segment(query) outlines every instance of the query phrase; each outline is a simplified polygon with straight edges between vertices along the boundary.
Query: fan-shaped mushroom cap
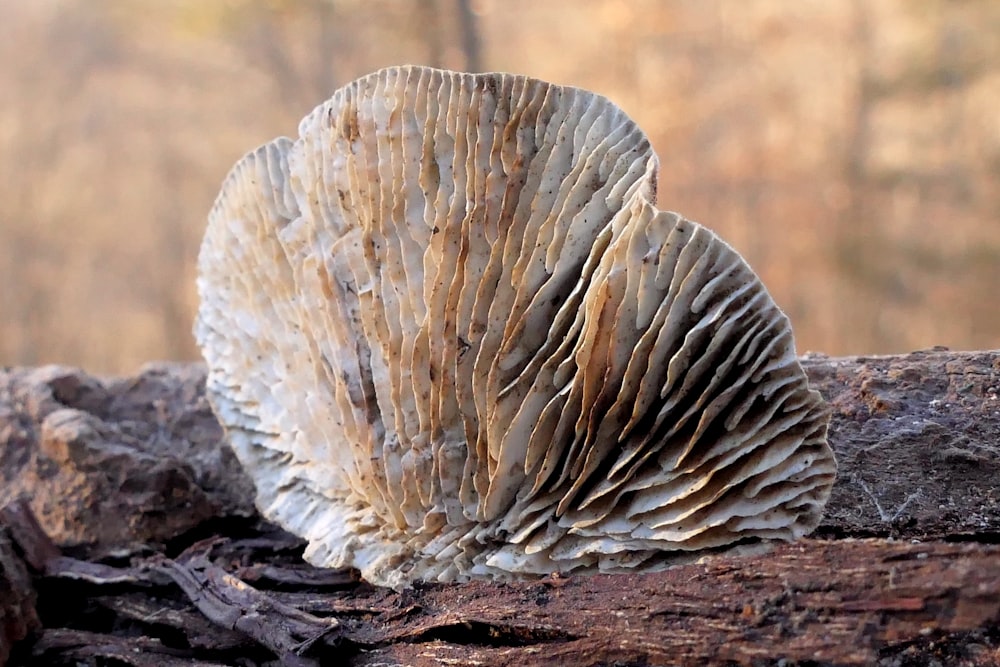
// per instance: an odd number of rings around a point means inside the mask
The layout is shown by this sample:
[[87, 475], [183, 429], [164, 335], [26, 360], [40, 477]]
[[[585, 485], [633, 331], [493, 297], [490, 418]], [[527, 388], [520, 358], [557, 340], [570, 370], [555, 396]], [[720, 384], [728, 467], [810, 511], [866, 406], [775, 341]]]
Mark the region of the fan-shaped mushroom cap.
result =
[[418, 579], [445, 581], [659, 567], [698, 552], [750, 539], [795, 539], [817, 526], [837, 468], [826, 438], [827, 411], [796, 360], [790, 323], [740, 256], [708, 229], [654, 206], [657, 162], [644, 133], [616, 105], [595, 94], [510, 74], [463, 74], [418, 67], [384, 69], [342, 88], [301, 122], [298, 140], [277, 139], [243, 158], [228, 176], [211, 214], [198, 265], [201, 304], [195, 332], [209, 366], [208, 393], [241, 461], [256, 481], [261, 512], [310, 542], [305, 556], [316, 565], [357, 568], [372, 583], [401, 586]]

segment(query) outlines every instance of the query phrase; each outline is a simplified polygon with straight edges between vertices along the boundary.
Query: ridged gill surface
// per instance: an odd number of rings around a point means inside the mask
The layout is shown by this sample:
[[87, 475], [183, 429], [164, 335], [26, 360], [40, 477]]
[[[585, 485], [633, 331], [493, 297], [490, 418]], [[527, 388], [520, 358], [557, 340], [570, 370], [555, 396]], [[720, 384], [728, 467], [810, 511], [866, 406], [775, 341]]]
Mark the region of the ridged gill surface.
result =
[[358, 568], [373, 583], [400, 587], [416, 580], [519, 577], [561, 572], [656, 568], [747, 539], [795, 539], [817, 526], [837, 469], [826, 439], [827, 412], [797, 363], [790, 323], [740, 256], [706, 228], [655, 207], [656, 157], [642, 131], [611, 101], [588, 92], [506, 74], [469, 75], [418, 67], [384, 69], [346, 86], [302, 121], [298, 140], [279, 139], [246, 156], [233, 168], [211, 213], [199, 261], [200, 310], [195, 332], [209, 365], [208, 395], [239, 457], [256, 482], [261, 512], [310, 542], [305, 557], [318, 565]]

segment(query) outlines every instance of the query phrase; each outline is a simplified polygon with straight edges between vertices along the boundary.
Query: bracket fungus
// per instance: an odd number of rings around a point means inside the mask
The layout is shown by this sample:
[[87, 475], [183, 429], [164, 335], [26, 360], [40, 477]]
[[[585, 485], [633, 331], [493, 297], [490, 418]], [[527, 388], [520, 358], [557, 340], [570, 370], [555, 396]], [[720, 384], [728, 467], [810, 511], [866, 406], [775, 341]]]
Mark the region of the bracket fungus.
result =
[[306, 559], [321, 566], [355, 567], [374, 584], [403, 587], [417, 580], [448, 581], [658, 568], [749, 540], [795, 539], [817, 526], [835, 476], [836, 463], [826, 440], [828, 412], [797, 361], [790, 323], [744, 260], [706, 227], [655, 207], [657, 160], [645, 135], [623, 111], [601, 95], [510, 74], [465, 74], [420, 67], [385, 69], [347, 85], [300, 122], [298, 139], [279, 138], [243, 158], [229, 174], [211, 213], [199, 260], [200, 310], [194, 330], [209, 367], [208, 393], [233, 447], [256, 484], [262, 514], [308, 540]]

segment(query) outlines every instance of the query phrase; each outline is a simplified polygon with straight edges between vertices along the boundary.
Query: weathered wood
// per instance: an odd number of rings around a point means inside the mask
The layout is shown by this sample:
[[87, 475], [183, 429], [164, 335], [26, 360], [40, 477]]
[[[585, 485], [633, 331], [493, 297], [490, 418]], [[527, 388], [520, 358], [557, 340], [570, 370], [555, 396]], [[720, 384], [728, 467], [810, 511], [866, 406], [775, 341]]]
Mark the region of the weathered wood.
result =
[[[423, 665], [644, 664], [769, 664], [784, 658], [830, 664], [1000, 664], [1000, 353], [933, 351], [898, 356], [843, 359], [808, 357], [803, 363], [811, 379], [832, 405], [830, 436], [841, 470], [817, 538], [743, 554], [728, 553], [661, 573], [568, 578], [506, 584], [429, 585], [401, 593], [373, 588], [340, 573], [316, 570], [300, 562], [301, 542], [247, 515], [245, 489], [227, 454], [219, 453], [219, 428], [206, 417], [199, 366], [158, 366], [132, 380], [101, 380], [67, 369], [0, 371], [0, 506], [29, 483], [42, 528], [72, 553], [64, 555], [7, 513], [22, 558], [34, 564], [39, 613], [46, 630], [40, 640], [18, 646], [10, 664], [158, 664], [263, 664], [277, 658], [287, 664]], [[102, 506], [126, 513], [126, 531], [88, 524], [109, 518], [84, 506], [60, 514], [52, 509], [70, 480], [58, 465], [71, 465], [72, 482], [90, 486], [89, 497], [112, 489], [114, 480], [153, 480], [155, 492], [124, 482]], [[216, 518], [194, 515], [156, 525], [149, 514], [182, 505], [188, 492], [201, 513], [210, 506]], [[177, 469], [183, 493], [164, 496], [163, 469]], [[112, 453], [115, 475], [86, 461], [91, 452], [102, 462]], [[90, 424], [62, 435], [59, 425]], [[147, 469], [155, 459], [161, 472], [151, 476]], [[58, 414], [65, 407], [81, 414]]]
[[24, 495], [44, 529], [61, 546], [80, 545], [96, 552], [165, 542], [218, 516], [248, 516], [253, 513], [251, 484], [228, 447], [223, 446], [223, 434], [204, 396], [204, 368], [194, 364], [157, 364], [128, 379], [100, 379], [76, 369], [58, 367], [18, 368], [0, 371], [0, 506]]
[[[105, 583], [129, 581], [158, 589], [144, 597], [135, 590], [101, 597], [96, 579], [89, 597], [145, 629], [149, 640], [140, 646], [129, 633], [96, 639], [92, 632], [62, 630], [36, 643], [31, 656], [53, 664], [95, 656], [94, 647], [131, 665], [149, 665], [149, 653], [178, 658], [186, 654], [156, 638], [167, 628], [184, 632], [193, 656], [209, 661], [247, 654], [239, 634], [274, 649], [284, 665], [324, 665], [335, 659], [357, 665], [404, 664], [408, 665], [469, 664], [753, 664], [760, 660], [813, 660], [822, 663], [865, 665], [918, 647], [981, 665], [1000, 664], [1000, 546], [843, 539], [802, 541], [761, 553], [715, 556], [705, 562], [650, 574], [560, 578], [502, 584], [482, 582], [451, 586], [434, 585], [400, 593], [361, 585], [345, 589], [342, 582], [304, 592], [267, 593], [255, 590], [208, 562], [209, 551], [184, 563], [155, 558], [108, 578]], [[221, 627], [215, 638], [202, 618], [180, 607], [178, 595], [143, 573], [165, 570], [206, 618]], [[76, 577], [77, 567], [51, 567], [49, 578]], [[127, 650], [140, 652], [129, 662]]]
[[756, 556], [715, 558], [703, 565], [690, 565], [648, 575], [583, 577], [539, 583], [498, 586], [479, 583], [462, 587], [461, 594], [437, 586], [407, 600], [409, 612], [394, 624], [367, 623], [356, 640], [375, 649], [359, 658], [355, 664], [399, 663], [432, 666], [454, 658], [462, 664], [508, 665], [597, 664], [702, 664], [787, 659], [863, 665], [872, 663], [892, 645], [997, 625], [1000, 618], [1000, 548], [935, 543], [930, 545], [890, 544], [880, 540], [809, 541], [783, 546], [763, 558]]
[[949, 352], [937, 350], [895, 356], [844, 358], [809, 357], [802, 362], [812, 382], [829, 402], [832, 410], [829, 438], [838, 458], [839, 473], [819, 534], [871, 535], [919, 538], [943, 537], [996, 540], [1000, 535], [1000, 351], [978, 352]]
[[259, 591], [200, 557], [195, 563], [185, 562], [165, 561], [160, 570], [170, 576], [194, 605], [212, 622], [226, 629], [239, 631], [271, 650], [289, 667], [318, 667], [318, 662], [302, 657], [302, 653], [308, 652], [312, 645], [338, 630], [340, 623], [334, 618], [322, 619], [278, 600]]
[[15, 643], [20, 641], [42, 628], [36, 612], [36, 595], [26, 566], [15, 548], [8, 529], [0, 521], [0, 666], [6, 662]]
[[[61, 546], [82, 544], [100, 550], [167, 541], [215, 516], [246, 516], [252, 513], [250, 484], [222, 443], [222, 433], [204, 398], [204, 368], [199, 364], [161, 364], [150, 366], [134, 378], [101, 380], [75, 369], [53, 367], [0, 371], [0, 505], [26, 493], [44, 528]], [[929, 351], [897, 356], [845, 358], [807, 357], [802, 361], [811, 381], [831, 403], [830, 440], [841, 468], [820, 534], [923, 537], [1000, 532], [1000, 352]]]

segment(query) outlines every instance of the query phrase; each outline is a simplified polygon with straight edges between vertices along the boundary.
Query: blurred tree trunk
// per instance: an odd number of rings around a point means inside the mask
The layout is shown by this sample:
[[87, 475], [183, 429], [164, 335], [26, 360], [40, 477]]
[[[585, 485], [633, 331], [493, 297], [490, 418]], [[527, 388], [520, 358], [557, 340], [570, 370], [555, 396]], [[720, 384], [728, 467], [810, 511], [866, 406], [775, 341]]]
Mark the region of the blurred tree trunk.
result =
[[[873, 71], [873, 28], [869, 5], [863, 0], [856, 0], [854, 4], [855, 21], [854, 30], [855, 51], [858, 55], [853, 116], [847, 130], [847, 136], [844, 146], [844, 179], [847, 190], [848, 204], [843, 210], [835, 235], [835, 258], [840, 292], [837, 304], [842, 313], [839, 321], [853, 323], [851, 328], [842, 328], [835, 343], [837, 348], [853, 345], [862, 349], [880, 349], [877, 322], [878, 317], [880, 288], [869, 264], [873, 246], [879, 246], [879, 236], [876, 225], [870, 223], [876, 215], [870, 204], [868, 163], [872, 141], [872, 115], [876, 99], [876, 77]], [[867, 331], [861, 330], [866, 324]]]
[[319, 56], [319, 62], [315, 72], [314, 85], [319, 94], [316, 99], [324, 99], [332, 94], [340, 83], [336, 65], [336, 56], [339, 39], [339, 32], [336, 25], [335, 7], [334, 0], [320, 0], [316, 6], [317, 22], [317, 49]]
[[[187, 233], [182, 223], [180, 206], [172, 199], [165, 203], [156, 213], [159, 220], [157, 227], [160, 260], [164, 260], [167, 270], [146, 278], [152, 283], [149, 287], [151, 303], [159, 306], [162, 322], [165, 346], [165, 357], [169, 359], [182, 359], [192, 356], [193, 339], [191, 332], [191, 320], [185, 301], [187, 291], [176, 288], [185, 278], [184, 269], [195, 254], [197, 246], [191, 243], [194, 239]], [[172, 191], [181, 192], [185, 169], [179, 162], [180, 158], [175, 152], [166, 149], [160, 154], [158, 172], [164, 181], [170, 183]]]
[[[311, 109], [317, 102], [330, 97], [342, 80], [337, 63], [351, 48], [350, 38], [338, 29], [336, 5], [333, 0], [308, 0], [293, 9], [279, 8], [262, 3], [249, 5], [249, 14], [253, 27], [248, 33], [251, 39], [241, 39], [242, 47], [249, 60], [260, 67], [277, 88], [285, 104], [289, 101], [305, 110]], [[314, 46], [303, 50], [296, 47], [303, 42]]]
[[470, 0], [456, 0], [462, 37], [462, 42], [465, 59], [465, 69], [469, 72], [482, 72], [481, 40], [475, 15], [471, 7]]
[[428, 64], [433, 67], [441, 68], [445, 66], [444, 61], [440, 25], [440, 13], [438, 0], [417, 0], [416, 9], [419, 16], [419, 23], [425, 27], [424, 36], [428, 49]]

